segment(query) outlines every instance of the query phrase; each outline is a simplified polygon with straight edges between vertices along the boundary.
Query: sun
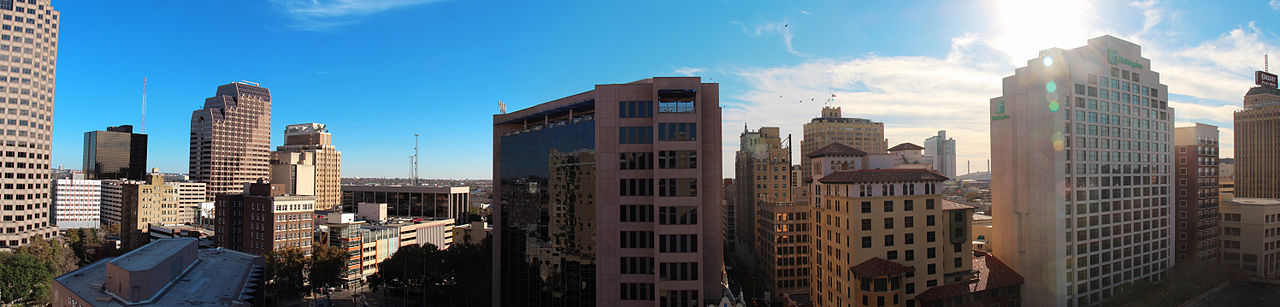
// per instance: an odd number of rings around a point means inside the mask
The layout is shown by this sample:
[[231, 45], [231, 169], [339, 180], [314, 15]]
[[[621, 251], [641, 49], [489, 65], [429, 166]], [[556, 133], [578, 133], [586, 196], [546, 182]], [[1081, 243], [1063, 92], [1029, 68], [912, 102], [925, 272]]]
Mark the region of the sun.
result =
[[1067, 49], [1083, 45], [1090, 34], [1086, 20], [1090, 19], [1087, 10], [1092, 6], [1085, 1], [1041, 0], [993, 0], [995, 24], [992, 46], [1008, 55], [1014, 60], [1014, 64], [1019, 66], [1027, 60], [1038, 56], [1038, 51], [1054, 47]]

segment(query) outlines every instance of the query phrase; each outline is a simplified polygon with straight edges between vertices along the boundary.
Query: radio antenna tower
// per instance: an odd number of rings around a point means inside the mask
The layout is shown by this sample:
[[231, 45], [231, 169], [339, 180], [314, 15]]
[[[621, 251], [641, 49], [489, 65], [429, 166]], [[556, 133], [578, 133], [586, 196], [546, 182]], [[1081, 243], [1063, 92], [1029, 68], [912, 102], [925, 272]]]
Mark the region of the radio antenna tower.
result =
[[419, 133], [414, 133], [415, 138], [414, 155], [411, 157], [412, 173], [411, 179], [414, 186], [419, 186], [418, 169], [418, 163], [419, 159], [418, 154], [419, 153], [418, 146], [418, 141]]
[[144, 86], [142, 96], [141, 122], [140, 133], [146, 133], [146, 116], [147, 94], [147, 77], [144, 77]]

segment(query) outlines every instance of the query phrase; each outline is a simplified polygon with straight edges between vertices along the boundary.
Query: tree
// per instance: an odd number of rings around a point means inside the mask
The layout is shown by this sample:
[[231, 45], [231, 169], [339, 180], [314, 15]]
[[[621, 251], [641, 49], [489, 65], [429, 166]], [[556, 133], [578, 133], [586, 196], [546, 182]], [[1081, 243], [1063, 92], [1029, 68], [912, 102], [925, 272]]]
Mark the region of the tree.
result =
[[368, 279], [372, 287], [384, 287], [400, 294], [406, 302], [420, 301], [419, 297], [425, 298], [424, 306], [487, 306], [492, 302], [489, 298], [491, 283], [491, 239], [486, 238], [481, 244], [456, 244], [445, 250], [439, 250], [433, 245], [404, 247], [379, 265], [379, 271]]
[[266, 255], [267, 264], [265, 270], [265, 276], [266, 296], [269, 300], [273, 299], [277, 302], [299, 298], [306, 293], [305, 279], [306, 255], [299, 249], [293, 248], [283, 250], [273, 251]]
[[54, 271], [55, 275], [61, 275], [72, 271], [78, 268], [79, 259], [74, 254], [74, 253], [60, 237], [48, 240], [42, 240], [38, 239], [34, 240], [30, 243], [19, 248], [17, 252], [31, 255], [45, 263]]
[[313, 244], [313, 249], [310, 266], [308, 270], [309, 284], [309, 290], [323, 289], [340, 285], [340, 278], [346, 267], [346, 261], [349, 256], [347, 251], [338, 247], [321, 244]]
[[0, 301], [7, 304], [26, 303], [32, 303], [43, 306], [42, 302], [48, 302], [50, 294], [50, 281], [54, 274], [54, 269], [33, 255], [21, 253], [0, 252], [0, 292]]

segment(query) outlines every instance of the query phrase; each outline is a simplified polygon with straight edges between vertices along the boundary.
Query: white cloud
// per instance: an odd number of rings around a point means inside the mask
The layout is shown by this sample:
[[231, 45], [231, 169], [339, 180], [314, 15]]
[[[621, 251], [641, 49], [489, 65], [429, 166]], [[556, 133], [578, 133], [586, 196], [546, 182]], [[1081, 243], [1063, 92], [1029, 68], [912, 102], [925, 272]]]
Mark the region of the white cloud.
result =
[[[800, 13], [804, 15], [811, 15], [811, 13], [809, 11], [805, 10], [801, 10]], [[1273, 0], [1272, 2], [1274, 6], [1276, 0]]]
[[686, 76], [697, 76], [706, 70], [702, 68], [692, 67], [679, 67], [674, 70], [675, 75]]
[[317, 31], [343, 25], [351, 24], [359, 22], [361, 17], [398, 8], [424, 4], [440, 0], [271, 0], [273, 4], [285, 13], [291, 20], [289, 27], [296, 30], [311, 31]]
[[1269, 2], [1269, 6], [1273, 9], [1278, 10], [1280, 10], [1280, 0], [1272, 0]]
[[[890, 146], [904, 142], [920, 143], [938, 130], [946, 130], [957, 142], [958, 172], [965, 173], [966, 160], [973, 163], [973, 171], [985, 170], [989, 152], [989, 119], [987, 115], [988, 99], [1001, 95], [1001, 78], [1012, 74], [1016, 65], [1021, 66], [1039, 50], [1053, 47], [1070, 48], [1083, 45], [1088, 37], [1110, 34], [1142, 45], [1144, 54], [1173, 94], [1170, 103], [1179, 122], [1206, 122], [1220, 127], [1223, 158], [1233, 156], [1232, 114], [1239, 109], [1242, 95], [1250, 87], [1252, 71], [1262, 66], [1260, 56], [1280, 49], [1266, 41], [1266, 35], [1252, 24], [1227, 31], [1218, 37], [1202, 42], [1167, 43], [1169, 37], [1180, 37], [1163, 24], [1182, 13], [1165, 7], [1159, 1], [1140, 1], [1128, 4], [1143, 13], [1142, 28], [1134, 33], [1096, 29], [1068, 31], [1071, 37], [1088, 34], [1068, 42], [1039, 44], [1019, 37], [1020, 32], [1037, 33], [1033, 30], [1019, 29], [1019, 33], [1004, 32], [1008, 27], [997, 27], [987, 32], [964, 34], [951, 39], [951, 51], [944, 57], [864, 55], [845, 60], [813, 58], [802, 64], [790, 66], [740, 69], [728, 72], [742, 79], [748, 90], [741, 93], [722, 93], [726, 169], [731, 169], [741, 127], [745, 124], [753, 130], [766, 125], [781, 127], [783, 134], [792, 134], [794, 146], [799, 146], [802, 135], [802, 125], [818, 115], [827, 98], [834, 92], [837, 99], [831, 104], [841, 107], [846, 117], [859, 117], [884, 122]], [[773, 23], [752, 29], [736, 22], [750, 35], [758, 36], [790, 30]], [[792, 153], [799, 158], [799, 147]]]
[[788, 22], [785, 18], [779, 21], [762, 24], [751, 28], [739, 21], [731, 21], [730, 24], [736, 25], [740, 26], [745, 33], [754, 37], [772, 37], [776, 35], [780, 37], [787, 51], [788, 52], [795, 55], [804, 56], [804, 54], [796, 51], [792, 45], [792, 41], [794, 34], [791, 29]]

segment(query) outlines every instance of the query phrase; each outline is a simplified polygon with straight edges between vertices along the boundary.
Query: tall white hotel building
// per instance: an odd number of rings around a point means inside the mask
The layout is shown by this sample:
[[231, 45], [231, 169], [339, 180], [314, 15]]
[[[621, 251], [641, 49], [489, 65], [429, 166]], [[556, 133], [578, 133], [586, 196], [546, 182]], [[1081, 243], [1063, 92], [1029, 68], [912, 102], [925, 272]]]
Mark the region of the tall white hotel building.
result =
[[1167, 90], [1138, 45], [1109, 36], [1091, 38], [1086, 46], [1068, 50], [1050, 48], [1003, 80], [1003, 96], [991, 99], [992, 186], [994, 254], [1027, 278], [1022, 293], [1025, 306], [1091, 306], [1101, 304], [1125, 284], [1142, 279], [1160, 280], [1171, 265], [1173, 185], [1171, 160], [1174, 110], [1167, 107]]

